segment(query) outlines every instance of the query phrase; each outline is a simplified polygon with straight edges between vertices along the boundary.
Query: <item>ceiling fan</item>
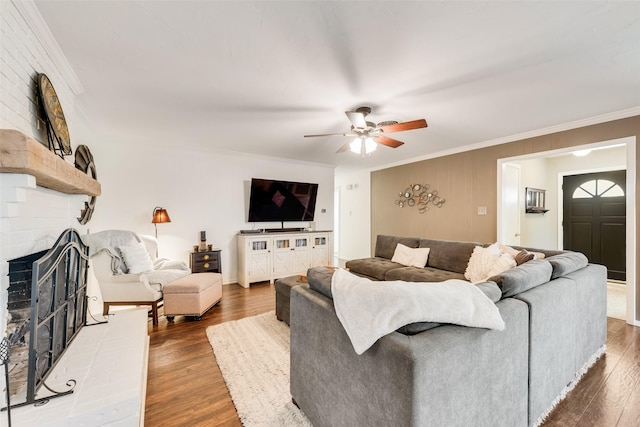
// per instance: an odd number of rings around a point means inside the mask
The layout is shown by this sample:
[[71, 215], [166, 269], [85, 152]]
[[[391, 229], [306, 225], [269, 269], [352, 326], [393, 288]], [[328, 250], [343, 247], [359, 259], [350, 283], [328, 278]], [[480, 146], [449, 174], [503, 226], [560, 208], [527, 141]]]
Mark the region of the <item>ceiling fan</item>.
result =
[[386, 136], [385, 134], [428, 127], [425, 119], [421, 119], [399, 123], [396, 121], [384, 121], [376, 124], [366, 120], [366, 116], [372, 111], [370, 107], [363, 106], [358, 108], [354, 111], [346, 111], [345, 113], [352, 124], [350, 131], [341, 133], [336, 133], [309, 135], [303, 135], [307, 137], [346, 136], [355, 138], [348, 142], [338, 149], [336, 153], [341, 153], [350, 150], [363, 156], [372, 152], [377, 148], [377, 144], [381, 144], [392, 148], [396, 148], [404, 144], [403, 142]]

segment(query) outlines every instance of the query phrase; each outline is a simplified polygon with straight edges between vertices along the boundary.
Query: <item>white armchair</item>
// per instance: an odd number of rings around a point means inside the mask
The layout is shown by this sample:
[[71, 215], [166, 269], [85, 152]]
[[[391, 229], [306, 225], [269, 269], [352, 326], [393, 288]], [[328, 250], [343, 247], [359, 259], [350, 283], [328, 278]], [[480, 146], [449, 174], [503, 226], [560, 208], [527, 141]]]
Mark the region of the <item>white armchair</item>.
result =
[[[157, 247], [157, 241], [153, 236], [139, 235], [134, 233], [114, 230], [110, 232], [104, 232], [86, 236], [90, 251], [92, 265], [94, 274], [98, 282], [103, 301], [103, 314], [107, 315], [111, 306], [118, 305], [151, 305], [152, 320], [154, 325], [158, 325], [158, 307], [163, 300], [162, 288], [165, 284], [191, 273], [184, 262], [173, 262], [163, 259], [156, 259]], [[153, 264], [154, 270], [133, 274], [120, 274], [114, 273], [114, 267], [120, 263], [119, 259], [114, 262], [114, 254], [117, 244], [113, 244], [112, 250], [106, 250], [108, 245], [104, 244], [104, 236], [113, 233], [115, 242], [123, 243], [123, 236], [128, 236], [127, 233], [142, 241], [146, 247], [149, 257]], [[99, 239], [91, 238], [101, 234]], [[94, 242], [100, 241], [99, 245]]]

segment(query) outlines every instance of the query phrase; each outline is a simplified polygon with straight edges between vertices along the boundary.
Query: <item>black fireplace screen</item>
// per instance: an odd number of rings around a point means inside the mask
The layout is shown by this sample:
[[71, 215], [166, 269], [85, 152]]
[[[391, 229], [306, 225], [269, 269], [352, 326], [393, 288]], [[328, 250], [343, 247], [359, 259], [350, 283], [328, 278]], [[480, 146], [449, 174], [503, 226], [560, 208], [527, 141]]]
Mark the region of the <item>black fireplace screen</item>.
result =
[[55, 394], [68, 394], [54, 391], [44, 384], [46, 378], [80, 330], [86, 324], [87, 300], [88, 247], [83, 244], [77, 231], [69, 228], [63, 232], [49, 251], [33, 263], [31, 287], [31, 303], [26, 404], [36, 402], [35, 396], [39, 388], [43, 385]]

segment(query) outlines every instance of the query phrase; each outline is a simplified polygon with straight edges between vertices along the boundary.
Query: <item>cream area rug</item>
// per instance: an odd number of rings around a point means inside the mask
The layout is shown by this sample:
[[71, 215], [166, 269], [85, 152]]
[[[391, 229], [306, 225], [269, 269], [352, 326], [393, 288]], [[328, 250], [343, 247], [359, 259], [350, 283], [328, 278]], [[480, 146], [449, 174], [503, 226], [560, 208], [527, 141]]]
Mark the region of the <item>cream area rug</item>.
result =
[[289, 386], [289, 363], [290, 333], [286, 324], [277, 320], [275, 315], [273, 311], [259, 315], [208, 327], [206, 331], [217, 361], [243, 426], [312, 426], [301, 411], [292, 403]]

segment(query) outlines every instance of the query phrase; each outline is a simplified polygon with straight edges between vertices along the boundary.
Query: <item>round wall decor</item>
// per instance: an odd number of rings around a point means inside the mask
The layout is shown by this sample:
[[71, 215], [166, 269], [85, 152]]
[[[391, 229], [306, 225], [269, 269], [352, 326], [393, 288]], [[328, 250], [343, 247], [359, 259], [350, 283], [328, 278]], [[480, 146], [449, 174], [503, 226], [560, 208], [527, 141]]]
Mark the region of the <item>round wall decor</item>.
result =
[[[86, 145], [80, 145], [76, 148], [75, 157], [75, 167], [91, 176], [92, 178], [97, 179], [97, 175], [95, 165], [92, 154]], [[88, 202], [85, 202], [85, 208], [81, 210], [81, 215], [78, 219], [79, 223], [83, 225], [89, 222], [95, 208], [96, 200], [96, 196], [91, 196]]]
[[[49, 141], [49, 148], [54, 151], [61, 151], [63, 155], [71, 155], [72, 151], [70, 143], [69, 131], [67, 125], [58, 97], [54, 89], [52, 84], [48, 78], [44, 73], [40, 73], [37, 79], [38, 83], [39, 95], [43, 108], [47, 125]], [[57, 142], [58, 148], [56, 149], [53, 143], [52, 138]]]

